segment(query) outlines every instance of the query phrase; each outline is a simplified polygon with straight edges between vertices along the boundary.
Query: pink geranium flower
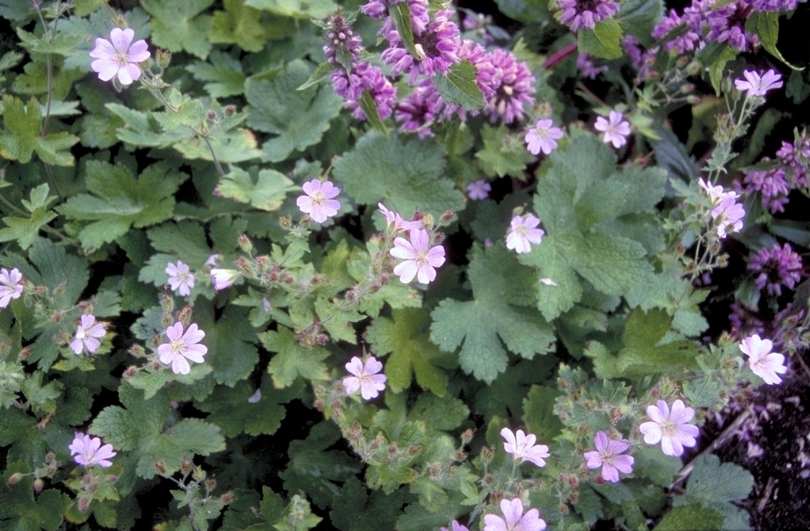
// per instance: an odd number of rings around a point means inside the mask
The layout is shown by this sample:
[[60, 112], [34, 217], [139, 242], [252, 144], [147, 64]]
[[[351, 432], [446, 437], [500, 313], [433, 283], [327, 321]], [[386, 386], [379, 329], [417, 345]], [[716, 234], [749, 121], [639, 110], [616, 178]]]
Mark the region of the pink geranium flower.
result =
[[749, 366], [752, 372], [763, 379], [766, 384], [778, 384], [782, 382], [781, 378], [777, 375], [786, 373], [787, 369], [784, 364], [785, 356], [780, 353], [776, 353], [772, 352], [773, 345], [772, 341], [765, 339], [761, 339], [759, 335], [755, 334], [742, 340], [739, 346], [740, 350], [749, 357]]
[[602, 474], [603, 479], [609, 482], [619, 482], [619, 472], [627, 474], [632, 473], [632, 467], [634, 463], [634, 457], [629, 455], [620, 455], [629, 448], [629, 442], [622, 440], [609, 439], [604, 431], [598, 431], [594, 441], [596, 450], [585, 452], [586, 466], [591, 469], [602, 467]]
[[382, 203], [378, 203], [379, 212], [385, 216], [387, 224], [387, 228], [390, 228], [393, 223], [394, 227], [394, 233], [403, 230], [408, 230], [421, 229], [422, 225], [421, 221], [405, 221], [400, 214], [390, 210]]
[[105, 337], [106, 333], [103, 323], [95, 323], [95, 316], [86, 314], [81, 316], [80, 323], [77, 327], [75, 338], [70, 344], [70, 348], [77, 355], [81, 354], [84, 349], [91, 353], [95, 352], [100, 345], [99, 338]]
[[469, 531], [469, 529], [465, 526], [461, 524], [456, 520], [452, 520], [451, 525], [451, 530], [445, 527], [441, 527], [439, 531]]
[[69, 450], [74, 457], [76, 463], [87, 467], [97, 465], [104, 468], [109, 467], [113, 464], [108, 460], [116, 455], [111, 444], [101, 445], [101, 439], [97, 437], [92, 438], [86, 434], [76, 433], [74, 439], [69, 446]]
[[207, 352], [207, 347], [198, 343], [205, 337], [205, 333], [199, 329], [196, 323], [192, 323], [184, 333], [182, 322], [178, 322], [167, 328], [165, 332], [169, 342], [158, 346], [157, 351], [160, 361], [167, 365], [171, 365], [172, 371], [176, 374], [189, 374], [190, 370], [189, 360], [199, 363], [204, 363], [204, 356]]
[[18, 269], [14, 268], [9, 272], [5, 267], [0, 270], [0, 308], [6, 308], [12, 299], [18, 299], [21, 295], [23, 290], [22, 279], [22, 275]]
[[553, 150], [557, 148], [557, 140], [563, 137], [563, 132], [561, 128], [554, 126], [552, 119], [539, 119], [533, 128], [529, 129], [525, 136], [528, 151], [534, 155], [538, 155], [542, 151], [545, 155], [549, 155]]
[[421, 228], [410, 230], [410, 241], [398, 236], [394, 242], [394, 248], [390, 250], [390, 254], [396, 258], [406, 260], [394, 267], [394, 274], [400, 277], [400, 281], [407, 284], [416, 276], [420, 283], [427, 284], [436, 278], [436, 268], [444, 264], [445, 260], [445, 251], [441, 245], [430, 247], [430, 237], [427, 231]]
[[609, 121], [601, 116], [597, 117], [595, 124], [595, 129], [603, 133], [603, 143], [611, 143], [615, 148], [619, 148], [625, 145], [627, 141], [626, 137], [631, 133], [629, 122], [623, 120], [623, 114], [612, 109], [609, 114]]
[[747, 70], [743, 72], [744, 79], [739, 79], [735, 80], [735, 87], [742, 92], [747, 92], [752, 96], [764, 96], [769, 90], [779, 88], [783, 86], [781, 79], [781, 75], [772, 69], [770, 69], [761, 76], [756, 72]]
[[90, 52], [90, 56], [97, 59], [91, 63], [91, 68], [96, 72], [102, 81], [108, 81], [116, 77], [122, 86], [126, 86], [139, 79], [142, 73], [139, 64], [149, 59], [150, 55], [146, 42], [142, 40], [132, 42], [134, 31], [129, 28], [123, 29], [113, 28], [110, 33], [110, 40], [96, 37], [95, 48]]
[[370, 357], [364, 364], [360, 358], [355, 356], [345, 366], [346, 370], [353, 375], [343, 379], [342, 383], [346, 390], [347, 394], [355, 394], [359, 389], [364, 400], [369, 400], [377, 397], [380, 391], [384, 391], [387, 378], [385, 374], [379, 374], [383, 366], [374, 356]]
[[341, 191], [331, 182], [327, 180], [322, 182], [317, 179], [313, 179], [303, 184], [303, 188], [305, 195], [299, 196], [296, 203], [300, 211], [309, 215], [315, 222], [322, 223], [328, 218], [336, 215], [341, 206], [339, 201], [334, 199]]
[[239, 272], [235, 270], [215, 268], [210, 270], [210, 276], [214, 289], [218, 291], [230, 287], [235, 281], [238, 278]]
[[656, 406], [648, 406], [647, 411], [651, 421], [642, 423], [639, 428], [647, 444], [656, 444], [660, 442], [664, 454], [672, 456], [682, 456], [685, 447], [693, 447], [696, 443], [696, 438], [699, 434], [699, 429], [688, 422], [694, 417], [694, 409], [686, 407], [682, 400], [674, 400], [671, 411], [665, 401], [659, 399]]
[[540, 219], [531, 213], [524, 216], [514, 216], [511, 221], [510, 225], [510, 229], [506, 239], [506, 247], [511, 250], [515, 250], [519, 254], [528, 253], [531, 249], [531, 244], [540, 244], [545, 233], [542, 229], [537, 228], [540, 223]]
[[539, 511], [536, 509], [531, 509], [524, 514], [523, 511], [523, 504], [521, 498], [516, 498], [511, 500], [501, 499], [500, 506], [504, 518], [494, 515], [488, 514], [484, 516], [484, 531], [542, 531], [546, 529], [546, 524], [544, 520], [539, 517]]
[[165, 271], [168, 276], [168, 282], [172, 290], [182, 296], [188, 296], [195, 283], [195, 276], [190, 270], [189, 266], [181, 261], [178, 261], [176, 264], [172, 263], [167, 264]]
[[504, 448], [506, 452], [514, 456], [515, 461], [519, 463], [523, 461], [529, 461], [539, 467], [544, 467], [546, 464], [545, 458], [550, 456], [548, 445], [535, 445], [536, 437], [533, 433], [527, 435], [520, 429], [513, 433], [509, 428], [503, 428], [499, 434], [505, 439]]

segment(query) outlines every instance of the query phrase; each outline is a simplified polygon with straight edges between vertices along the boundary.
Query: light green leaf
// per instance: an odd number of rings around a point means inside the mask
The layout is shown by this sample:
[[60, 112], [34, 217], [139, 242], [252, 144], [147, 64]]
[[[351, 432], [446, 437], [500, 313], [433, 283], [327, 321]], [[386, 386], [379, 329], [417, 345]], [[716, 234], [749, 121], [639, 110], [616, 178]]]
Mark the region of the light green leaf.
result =
[[[186, 70], [192, 73], [195, 79], [205, 82], [204, 88], [212, 98], [222, 98], [243, 93], [244, 89], [245, 77], [241, 63], [230, 54], [215, 50], [209, 56], [209, 62], [197, 61], [187, 66]], [[234, 2], [229, 0], [230, 4]]]
[[271, 374], [275, 388], [283, 388], [288, 387], [294, 383], [296, 379], [300, 377], [317, 382], [330, 379], [323, 360], [329, 356], [329, 352], [320, 347], [307, 348], [301, 345], [296, 339], [292, 331], [279, 325], [278, 331], [269, 331], [258, 335], [263, 346], [268, 350], [275, 353], [268, 366], [268, 372]]
[[443, 148], [433, 142], [412, 140], [406, 143], [396, 134], [385, 137], [377, 131], [368, 131], [355, 145], [353, 150], [343, 154], [334, 164], [333, 173], [336, 181], [341, 184], [341, 188], [359, 203], [376, 206], [382, 200], [388, 208], [401, 214], [404, 218], [409, 219], [417, 210], [439, 216], [447, 210], [460, 211], [463, 207], [463, 196], [449, 179], [442, 177], [444, 167]]
[[271, 169], [264, 169], [259, 172], [255, 179], [246, 171], [235, 166], [229, 173], [222, 177], [216, 189], [221, 196], [233, 199], [241, 203], [246, 203], [263, 211], [275, 211], [279, 209], [288, 193], [298, 188], [287, 176]]
[[612, 18], [607, 18], [596, 23], [594, 29], [580, 28], [578, 34], [579, 52], [586, 52], [594, 57], [604, 59], [615, 59], [621, 57], [622, 53], [621, 40], [623, 34], [622, 29], [617, 21]]
[[174, 52], [178, 52], [184, 50], [202, 59], [206, 58], [212, 46], [208, 36], [211, 25], [211, 16], [198, 15], [212, 5], [215, 0], [187, 0], [180, 2], [169, 0], [142, 0], [140, 5], [153, 17], [151, 21], [152, 39], [154, 44]]
[[507, 359], [506, 349], [530, 360], [535, 354], [544, 354], [553, 350], [555, 339], [552, 329], [535, 309], [515, 307], [534, 304], [531, 294], [532, 277], [531, 271], [520, 266], [512, 255], [500, 246], [485, 249], [474, 247], [468, 273], [475, 300], [463, 302], [446, 299], [432, 312], [431, 341], [439, 346], [444, 352], [452, 352], [460, 346], [459, 359], [462, 369], [480, 380], [490, 383], [506, 369]]
[[0, 156], [23, 163], [30, 162], [35, 152], [41, 160], [49, 164], [60, 166], [72, 166], [74, 162], [73, 155], [67, 150], [78, 142], [79, 138], [64, 132], [48, 134], [44, 136], [40, 135], [40, 130], [42, 123], [42, 109], [36, 98], [31, 98], [27, 106], [18, 98], [5, 93], [3, 97], [3, 120], [5, 129], [0, 134]]
[[467, 110], [480, 109], [484, 107], [485, 101], [476, 81], [476, 69], [469, 60], [464, 60], [453, 65], [447, 75], [439, 74], [430, 79], [446, 103], [458, 105]]
[[329, 0], [245, 0], [245, 5], [276, 14], [281, 16], [305, 19], [321, 19], [326, 17], [338, 9], [338, 5]]
[[49, 188], [47, 184], [41, 184], [32, 190], [30, 194], [30, 201], [23, 199], [22, 203], [31, 214], [30, 217], [24, 218], [9, 216], [2, 218], [8, 227], [0, 229], [0, 242], [15, 241], [24, 250], [28, 249], [34, 242], [43, 226], [55, 218], [56, 214], [46, 207], [56, 198], [48, 195]]
[[535, 159], [527, 150], [522, 135], [516, 135], [502, 125], [497, 128], [490, 126], [483, 127], [481, 132], [484, 148], [475, 153], [475, 157], [480, 160], [480, 167], [485, 174], [490, 177], [503, 177], [508, 175], [522, 180], [525, 179], [525, 168], [528, 163]]
[[[245, 6], [243, 0], [224, 0], [224, 11], [216, 11], [213, 15], [213, 20], [210, 32], [210, 39], [211, 43], [236, 44], [246, 52], [261, 52], [269, 37], [268, 30], [261, 24], [261, 14], [255, 9]], [[222, 97], [215, 94], [211, 92], [212, 97]]]
[[722, 514], [714, 509], [698, 503], [693, 503], [688, 505], [672, 508], [656, 526], [653, 531], [693, 531], [696, 529], [700, 529], [704, 531], [720, 531], [723, 527], [724, 519]]
[[745, 28], [747, 32], [757, 35], [763, 47], [771, 54], [793, 70], [804, 70], [804, 67], [799, 68], [788, 62], [777, 48], [777, 42], [779, 35], [779, 23], [780, 11], [753, 11], [748, 17], [745, 23]]
[[329, 127], [329, 122], [340, 113], [342, 102], [330, 86], [323, 86], [316, 90], [299, 91], [295, 90], [308, 80], [311, 70], [309, 64], [301, 60], [295, 60], [287, 65], [283, 70], [276, 69], [264, 74], [248, 78], [245, 84], [245, 95], [251, 107], [248, 116], [248, 124], [258, 130], [278, 135], [263, 144], [263, 151], [266, 158], [274, 163], [284, 160], [296, 150], [300, 151], [318, 142]]
[[410, 387], [414, 374], [418, 384], [439, 396], [444, 396], [447, 391], [447, 375], [436, 363], [442, 359], [441, 353], [428, 339], [424, 312], [412, 309], [392, 310], [392, 318], [377, 317], [367, 329], [367, 338], [377, 356], [390, 355], [385, 364], [385, 373], [388, 378], [387, 383], [393, 391], [399, 392]]

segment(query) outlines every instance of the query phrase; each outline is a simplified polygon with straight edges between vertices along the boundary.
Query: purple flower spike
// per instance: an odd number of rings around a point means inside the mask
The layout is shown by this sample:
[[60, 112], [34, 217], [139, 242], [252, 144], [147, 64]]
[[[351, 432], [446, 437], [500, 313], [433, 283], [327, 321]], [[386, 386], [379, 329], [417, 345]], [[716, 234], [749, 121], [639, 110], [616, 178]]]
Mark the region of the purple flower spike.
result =
[[748, 269], [759, 273], [754, 282], [760, 290], [765, 289], [770, 296], [780, 296], [782, 285], [792, 290], [801, 279], [802, 263], [801, 257], [793, 251], [790, 245], [786, 243], [782, 246], [776, 244], [771, 248], [763, 248], [754, 256], [749, 264]]
[[613, 16], [619, 10], [619, 4], [613, 0], [559, 0], [558, 5], [561, 11], [559, 18], [560, 22], [567, 25], [575, 32], [582, 28], [593, 29], [597, 22]]
[[492, 68], [493, 74], [489, 80], [478, 77], [479, 86], [484, 80], [486, 86], [480, 87], [486, 99], [486, 105], [483, 111], [493, 123], [500, 119], [506, 124], [510, 124], [523, 118], [525, 104], [530, 104], [534, 103], [535, 80], [526, 64], [517, 60], [512, 53], [501, 49], [496, 49], [488, 54]]

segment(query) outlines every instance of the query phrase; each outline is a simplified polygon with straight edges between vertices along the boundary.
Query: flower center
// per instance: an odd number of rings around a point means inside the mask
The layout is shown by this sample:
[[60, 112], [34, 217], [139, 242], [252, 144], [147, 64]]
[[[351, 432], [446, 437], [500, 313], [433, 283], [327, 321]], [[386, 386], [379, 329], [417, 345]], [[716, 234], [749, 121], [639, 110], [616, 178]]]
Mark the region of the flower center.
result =
[[125, 66], [129, 64], [129, 57], [127, 51], [116, 51], [114, 58], [115, 63], [121, 66]]
[[325, 197], [320, 191], [314, 193], [310, 196], [313, 204], [315, 206], [322, 206], [326, 198]]
[[171, 341], [170, 346], [171, 349], [173, 353], [178, 353], [182, 350], [185, 345], [185, 341], [182, 338]]

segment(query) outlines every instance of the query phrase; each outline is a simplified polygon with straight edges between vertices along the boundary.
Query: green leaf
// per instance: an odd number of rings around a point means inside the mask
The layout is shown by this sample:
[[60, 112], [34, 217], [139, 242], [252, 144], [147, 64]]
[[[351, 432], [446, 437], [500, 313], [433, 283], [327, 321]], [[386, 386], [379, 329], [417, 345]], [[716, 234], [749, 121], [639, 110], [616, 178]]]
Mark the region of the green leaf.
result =
[[186, 70], [192, 73], [195, 79], [205, 82], [204, 88], [212, 98], [222, 98], [243, 93], [244, 89], [245, 77], [241, 63], [229, 54], [215, 50], [209, 55], [209, 62], [198, 61], [187, 66]]
[[245, 5], [286, 17], [290, 17], [302, 19], [321, 19], [326, 17], [338, 9], [338, 5], [330, 0], [245, 0]]
[[65, 132], [56, 133], [40, 136], [40, 130], [42, 123], [42, 109], [36, 98], [31, 98], [26, 106], [22, 100], [6, 93], [3, 97], [3, 120], [5, 128], [0, 135], [0, 156], [23, 163], [27, 163], [31, 161], [33, 153], [36, 153], [43, 162], [58, 166], [73, 166], [75, 157], [67, 150], [78, 142], [79, 138]]
[[391, 354], [385, 364], [385, 373], [388, 378], [388, 384], [393, 391], [399, 392], [410, 387], [414, 374], [418, 384], [439, 396], [444, 396], [447, 391], [447, 374], [435, 364], [441, 357], [441, 353], [428, 339], [424, 312], [412, 309], [392, 310], [392, 318], [377, 317], [367, 329], [367, 338], [377, 356]]
[[580, 52], [586, 52], [594, 57], [604, 59], [615, 59], [622, 56], [621, 39], [623, 35], [622, 29], [617, 21], [611, 17], [597, 22], [593, 29], [581, 28], [577, 35], [579, 44], [578, 48]]
[[233, 167], [230, 172], [221, 178], [215, 190], [222, 196], [233, 199], [241, 203], [246, 203], [263, 211], [275, 211], [280, 209], [285, 198], [288, 193], [299, 188], [287, 176], [272, 169], [264, 169], [258, 172], [255, 180], [249, 173], [239, 167]]
[[289, 459], [289, 467], [279, 475], [284, 479], [284, 488], [289, 492], [304, 491], [314, 503], [322, 507], [330, 506], [334, 496], [339, 490], [335, 482], [344, 482], [361, 470], [360, 463], [341, 450], [327, 450], [340, 440], [340, 433], [336, 426], [330, 422], [322, 422], [310, 428], [306, 439], [290, 441], [286, 455]]
[[465, 110], [482, 109], [486, 103], [476, 81], [476, 67], [467, 59], [453, 65], [447, 75], [442, 74], [434, 76], [431, 80], [445, 102], [449, 104], [459, 105]]
[[262, 434], [272, 435], [277, 431], [286, 415], [284, 404], [300, 396], [303, 391], [303, 382], [299, 382], [291, 387], [281, 390], [274, 389], [269, 376], [264, 376], [260, 389], [254, 390], [246, 381], [238, 381], [234, 387], [218, 386], [210, 396], [198, 406], [211, 414], [205, 419], [219, 426], [227, 437], [234, 437], [243, 432], [254, 436]]
[[167, 49], [173, 52], [179, 52], [184, 50], [202, 59], [206, 58], [212, 46], [208, 36], [211, 25], [211, 16], [198, 15], [212, 5], [215, 0], [188, 0], [181, 2], [170, 0], [142, 0], [141, 6], [153, 17], [151, 21], [152, 37], [153, 44]]
[[[216, 11], [213, 15], [213, 20], [209, 38], [212, 43], [231, 44], [236, 44], [246, 52], [260, 52], [264, 47], [269, 37], [269, 31], [261, 24], [261, 14], [255, 9], [243, 5], [243, 0], [224, 0], [224, 11]], [[209, 90], [212, 97], [222, 97], [215, 94]], [[241, 73], [241, 66], [238, 71]]]
[[279, 326], [277, 331], [269, 331], [258, 335], [263, 346], [268, 350], [276, 353], [270, 361], [267, 371], [271, 374], [275, 388], [285, 388], [293, 384], [298, 377], [316, 381], [329, 380], [327, 369], [323, 361], [330, 353], [321, 347], [308, 348], [301, 345], [296, 339], [292, 331], [287, 328]]
[[381, 529], [394, 529], [402, 507], [407, 498], [404, 490], [400, 489], [389, 495], [379, 490], [374, 491], [369, 495], [361, 482], [357, 478], [353, 477], [344, 483], [339, 492], [335, 494], [334, 501], [331, 505], [330, 518], [332, 524], [341, 531], [377, 531]]
[[34, 242], [43, 226], [55, 218], [56, 214], [48, 210], [48, 205], [57, 198], [48, 195], [49, 189], [48, 184], [41, 184], [33, 189], [30, 194], [30, 201], [22, 199], [22, 203], [31, 214], [30, 217], [24, 218], [10, 216], [2, 218], [8, 227], [0, 229], [0, 242], [16, 241], [23, 250], [28, 249]]
[[561, 394], [557, 389], [546, 386], [533, 385], [523, 401], [524, 413], [522, 419], [528, 431], [536, 435], [540, 441], [549, 441], [555, 438], [562, 430], [564, 426], [558, 417], [553, 413], [553, 408], [556, 398]]
[[445, 298], [432, 313], [431, 340], [446, 352], [452, 352], [460, 346], [459, 359], [462, 369], [480, 380], [490, 383], [506, 369], [507, 359], [506, 349], [530, 360], [535, 354], [544, 354], [553, 350], [555, 339], [552, 329], [535, 309], [515, 307], [534, 304], [531, 292], [533, 278], [529, 269], [521, 267], [513, 255], [500, 246], [483, 249], [477, 246], [473, 250], [468, 273], [475, 300], [463, 302]]
[[166, 394], [160, 391], [152, 398], [145, 400], [141, 392], [125, 384], [119, 388], [119, 397], [124, 407], [108, 406], [99, 413], [90, 428], [90, 432], [101, 437], [116, 448], [127, 452], [124, 476], [129, 476], [128, 481], [132, 481], [135, 474], [148, 480], [156, 475], [155, 462], [160, 461], [169, 475], [180, 469], [182, 455], [192, 458], [194, 454], [205, 456], [225, 449], [225, 442], [218, 427], [196, 418], [181, 419], [166, 430], [165, 425], [172, 408]]
[[422, 393], [407, 415], [410, 420], [424, 422], [427, 429], [432, 430], [449, 431], [461, 426], [469, 416], [469, 408], [458, 398], [446, 396], [442, 397], [432, 394]]
[[398, 3], [390, 6], [388, 12], [392, 22], [404, 46], [411, 56], [419, 60], [422, 58], [415, 46], [413, 30], [411, 22], [411, 14], [409, 4], [405, 3]]
[[612, 356], [595, 341], [585, 351], [585, 355], [593, 359], [594, 369], [597, 375], [603, 378], [618, 378], [641, 379], [652, 374], [677, 374], [690, 367], [697, 368], [695, 357], [698, 352], [696, 343], [688, 340], [666, 341], [673, 319], [661, 310], [651, 310], [646, 313], [637, 308], [628, 316], [622, 338], [623, 347], [616, 356]]
[[[66, 494], [54, 489], [47, 489], [35, 495], [33, 484], [33, 475], [29, 465], [22, 462], [12, 462], [7, 465], [1, 480], [3, 492], [0, 496], [0, 527], [12, 531], [57, 531], [63, 524], [63, 515], [71, 504], [71, 500]], [[22, 478], [12, 486], [8, 482], [9, 478], [16, 473], [23, 474]]]
[[523, 141], [522, 135], [515, 135], [503, 125], [496, 128], [488, 126], [483, 127], [481, 132], [484, 148], [475, 153], [475, 157], [480, 160], [481, 169], [488, 177], [503, 177], [508, 175], [521, 179], [525, 179], [525, 166], [536, 158], [528, 152]]
[[84, 248], [95, 249], [105, 243], [114, 241], [124, 235], [131, 226], [140, 228], [159, 223], [171, 217], [175, 202], [173, 196], [182, 181], [188, 177], [184, 174], [173, 170], [165, 163], [155, 163], [144, 170], [136, 180], [127, 168], [99, 161], [89, 161], [86, 165], [87, 174], [86, 179], [88, 188], [94, 195], [84, 193], [73, 196], [56, 210], [72, 219], [92, 222], [80, 231], [79, 236]]
[[694, 467], [688, 481], [686, 494], [689, 499], [702, 502], [711, 506], [747, 498], [754, 483], [754, 479], [750, 472], [732, 463], [721, 463], [717, 456], [709, 454], [699, 457], [695, 462]]
[[614, 153], [591, 135], [572, 140], [567, 146], [552, 153], [546, 174], [539, 180], [533, 206], [542, 221], [547, 233], [541, 244], [534, 246], [530, 253], [520, 255], [519, 262], [535, 267], [537, 272], [536, 291], [539, 311], [549, 320], [572, 308], [582, 295], [582, 286], [577, 274], [591, 283], [596, 290], [607, 295], [624, 295], [637, 285], [649, 285], [652, 281], [652, 267], [646, 258], [645, 244], [655, 247], [661, 243], [660, 221], [650, 217], [649, 230], [629, 230], [639, 213], [650, 212], [664, 194], [665, 172], [654, 169], [624, 168], [616, 171]]
[[640, 40], [644, 45], [648, 45], [652, 44], [653, 40], [651, 36], [654, 26], [661, 20], [664, 12], [664, 5], [662, 0], [629, 0], [622, 3], [618, 13], [616, 15], [616, 19], [623, 32], [634, 36]]
[[704, 531], [720, 531], [723, 527], [724, 519], [722, 514], [714, 509], [698, 503], [694, 503], [687, 505], [674, 508], [666, 514], [653, 531], [694, 531], [696, 528]]
[[51, 39], [49, 35], [36, 36], [35, 34], [28, 32], [17, 26], [16, 31], [22, 47], [33, 53], [68, 55], [80, 44], [85, 40], [82, 35], [73, 35], [59, 32]]
[[745, 23], [745, 28], [747, 32], [757, 35], [763, 47], [771, 54], [793, 70], [804, 70], [804, 67], [798, 68], [785, 60], [781, 53], [777, 48], [777, 42], [779, 35], [779, 23], [780, 11], [753, 11], [748, 17]]
[[245, 83], [245, 96], [251, 107], [248, 116], [248, 124], [261, 131], [278, 135], [264, 143], [262, 148], [265, 156], [270, 162], [278, 162], [286, 159], [296, 150], [300, 151], [318, 142], [329, 127], [329, 122], [340, 113], [342, 102], [330, 86], [324, 86], [312, 91], [296, 91], [297, 88], [308, 80], [311, 70], [309, 64], [301, 60], [291, 61], [283, 70], [276, 69], [264, 74], [250, 77]]
[[194, 313], [196, 321], [200, 327], [206, 334], [204, 341], [208, 348], [206, 363], [214, 367], [214, 379], [219, 384], [233, 386], [238, 381], [246, 379], [253, 371], [259, 360], [258, 348], [253, 344], [247, 341], [255, 337], [255, 332], [248, 319], [249, 309], [232, 305], [227, 305], [215, 321], [214, 307], [210, 305], [201, 307], [197, 305]]
[[334, 164], [333, 175], [344, 191], [361, 204], [376, 206], [378, 202], [384, 201], [388, 208], [401, 214], [404, 218], [409, 219], [417, 210], [439, 216], [447, 210], [460, 211], [463, 207], [463, 196], [449, 179], [442, 177], [444, 167], [443, 148], [433, 142], [412, 140], [405, 144], [396, 133], [386, 137], [375, 131], [369, 131], [357, 141], [353, 150], [343, 154]]

